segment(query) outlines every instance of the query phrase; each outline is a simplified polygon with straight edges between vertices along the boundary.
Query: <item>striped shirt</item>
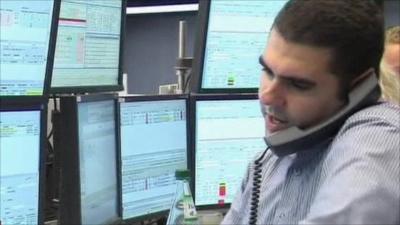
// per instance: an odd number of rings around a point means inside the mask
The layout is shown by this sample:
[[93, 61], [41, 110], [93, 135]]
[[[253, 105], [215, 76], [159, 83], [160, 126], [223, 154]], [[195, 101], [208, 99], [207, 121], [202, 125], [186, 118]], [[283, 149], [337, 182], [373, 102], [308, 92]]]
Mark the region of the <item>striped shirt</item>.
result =
[[[262, 173], [257, 224], [400, 224], [400, 109], [400, 107], [386, 103], [380, 103], [357, 112], [349, 117], [336, 136], [328, 140], [323, 140], [307, 151], [282, 157], [278, 157], [268, 150], [262, 161]], [[254, 162], [249, 168], [241, 186], [227, 214], [221, 224], [249, 224], [250, 205], [253, 181]]]

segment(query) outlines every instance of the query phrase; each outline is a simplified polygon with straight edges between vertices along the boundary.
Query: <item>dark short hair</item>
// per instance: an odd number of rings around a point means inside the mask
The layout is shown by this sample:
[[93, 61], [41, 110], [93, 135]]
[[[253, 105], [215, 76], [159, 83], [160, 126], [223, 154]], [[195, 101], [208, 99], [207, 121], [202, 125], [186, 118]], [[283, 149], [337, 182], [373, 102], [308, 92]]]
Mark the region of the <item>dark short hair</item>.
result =
[[330, 71], [337, 76], [343, 85], [348, 89], [352, 80], [368, 69], [372, 67], [378, 75], [380, 61], [383, 53], [384, 45], [384, 30], [382, 13], [378, 6], [372, 1], [368, 0], [290, 0], [282, 9], [275, 19], [273, 28], [286, 40], [291, 42], [318, 47], [325, 47], [332, 50], [333, 56], [330, 67]]

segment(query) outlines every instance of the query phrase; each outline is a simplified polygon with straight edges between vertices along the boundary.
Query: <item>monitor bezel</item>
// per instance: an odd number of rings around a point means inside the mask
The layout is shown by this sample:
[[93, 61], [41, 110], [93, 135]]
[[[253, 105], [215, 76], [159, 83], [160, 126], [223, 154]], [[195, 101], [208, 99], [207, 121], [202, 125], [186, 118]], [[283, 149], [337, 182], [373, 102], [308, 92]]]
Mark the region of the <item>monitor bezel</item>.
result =
[[211, 5], [213, 0], [207, 1], [199, 1], [199, 6], [198, 15], [199, 21], [197, 37], [196, 41], [193, 65], [192, 79], [190, 84], [192, 91], [199, 93], [208, 93], [212, 94], [223, 93], [257, 93], [259, 87], [249, 88], [206, 88], [202, 87], [203, 79], [203, 74], [205, 54], [205, 50], [207, 46], [207, 38], [209, 21], [209, 17]]
[[43, 101], [42, 97], [36, 96], [38, 97], [26, 97], [24, 98], [20, 97], [12, 99], [6, 99], [0, 98], [0, 112], [11, 112], [34, 111], [40, 111], [40, 132], [39, 139], [39, 172], [38, 170], [39, 178], [38, 206], [38, 217], [37, 224], [44, 224], [45, 215], [46, 193], [46, 181], [45, 183], [46, 175], [46, 149], [45, 149], [47, 138], [47, 102]]
[[[49, 94], [82, 94], [93, 93], [104, 92], [121, 91], [124, 89], [123, 84], [123, 75], [122, 77], [123, 69], [123, 54], [125, 38], [126, 11], [127, 0], [121, 0], [121, 21], [119, 51], [119, 65], [117, 79], [117, 84], [111, 85], [91, 85], [73, 86], [51, 87], [51, 79], [49, 85]], [[53, 66], [51, 69], [53, 70]], [[60, 7], [61, 9], [61, 4]]]
[[55, 51], [56, 43], [56, 39], [58, 28], [58, 22], [59, 14], [60, 10], [61, 0], [53, 0], [53, 8], [50, 27], [49, 34], [49, 39], [47, 55], [46, 61], [45, 72], [43, 81], [43, 85], [42, 94], [38, 95], [2, 95], [0, 96], [2, 100], [5, 99], [15, 99], [19, 97], [25, 98], [26, 97], [39, 97], [46, 98], [48, 97], [51, 83], [53, 68]]
[[58, 150], [61, 159], [60, 166], [61, 170], [60, 183], [60, 215], [59, 222], [66, 225], [73, 224], [82, 224], [82, 212], [80, 191], [81, 185], [80, 177], [79, 136], [79, 129], [78, 112], [79, 104], [92, 102], [113, 100], [114, 109], [116, 156], [115, 154], [116, 169], [115, 174], [117, 178], [117, 216], [114, 220], [109, 222], [109, 224], [118, 224], [121, 220], [121, 213], [119, 209], [120, 202], [118, 197], [120, 194], [118, 184], [119, 153], [117, 132], [118, 128], [117, 107], [117, 96], [114, 94], [96, 94], [94, 95], [88, 95], [66, 96], [60, 98], [60, 105], [61, 119], [59, 125], [61, 129], [59, 131], [61, 135], [64, 139], [60, 141], [60, 145]]
[[[184, 100], [186, 107], [186, 122], [187, 144], [187, 152], [186, 150], [187, 158], [187, 168], [190, 169], [190, 165], [192, 156], [191, 157], [192, 151], [190, 150], [191, 144], [190, 132], [189, 123], [189, 114], [190, 116], [189, 107], [189, 95], [181, 94], [176, 95], [170, 94], [172, 95], [148, 95], [126, 96], [120, 96], [118, 103], [118, 120], [121, 121], [120, 116], [121, 103], [142, 102], [160, 101], [177, 100]], [[159, 211], [152, 213], [144, 215], [127, 218], [123, 220], [122, 195], [122, 188], [120, 188], [120, 200], [121, 204], [120, 205], [121, 219], [126, 223], [134, 223], [154, 218], [160, 218], [168, 215], [170, 209]], [[119, 175], [118, 173], [119, 181], [119, 187], [122, 187], [122, 159], [120, 156], [119, 161]], [[121, 127], [119, 124], [118, 128], [119, 144], [120, 153], [122, 156], [121, 139]]]
[[143, 7], [160, 6], [164, 6], [166, 5], [171, 6], [187, 4], [196, 4], [200, 1], [198, 0], [134, 0], [128, 2], [128, 7]]
[[254, 100], [258, 99], [258, 95], [253, 93], [236, 93], [232, 94], [228, 93], [224, 93], [222, 94], [195, 94], [190, 96], [190, 115], [191, 121], [190, 128], [191, 126], [190, 136], [192, 137], [191, 148], [193, 153], [193, 157], [191, 159], [191, 163], [192, 167], [191, 172], [191, 177], [193, 177], [191, 183], [193, 192], [193, 196], [196, 207], [199, 210], [211, 210], [222, 209], [222, 210], [230, 208], [231, 203], [225, 203], [221, 205], [217, 203], [216, 204], [198, 205], [196, 203], [196, 144], [196, 102], [200, 101], [217, 100], [223, 101], [226, 100]]

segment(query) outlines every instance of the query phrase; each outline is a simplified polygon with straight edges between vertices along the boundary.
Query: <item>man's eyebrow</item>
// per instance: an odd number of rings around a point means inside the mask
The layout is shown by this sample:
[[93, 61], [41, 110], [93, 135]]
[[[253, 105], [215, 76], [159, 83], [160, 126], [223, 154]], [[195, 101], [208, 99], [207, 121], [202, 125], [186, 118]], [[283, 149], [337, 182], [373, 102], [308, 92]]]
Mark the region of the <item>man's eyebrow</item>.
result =
[[[309, 85], [311, 87], [316, 85], [316, 82], [307, 79], [299, 78], [294, 76], [288, 75], [281, 75], [280, 78], [281, 79], [288, 81], [299, 83], [301, 83], [305, 85]], [[266, 72], [272, 75], [274, 75], [273, 71], [270, 68], [264, 61], [262, 56], [260, 56], [259, 59], [259, 63], [263, 68]]]
[[280, 79], [285, 80], [299, 84], [308, 86], [310, 88], [316, 86], [316, 82], [306, 79], [301, 78], [293, 77], [289, 75], [289, 76], [285, 77], [287, 76], [281, 76]]
[[270, 69], [268, 65], [264, 62], [262, 55], [260, 56], [259, 57], [259, 64], [264, 68], [262, 69], [271, 74], [273, 74], [272, 70]]

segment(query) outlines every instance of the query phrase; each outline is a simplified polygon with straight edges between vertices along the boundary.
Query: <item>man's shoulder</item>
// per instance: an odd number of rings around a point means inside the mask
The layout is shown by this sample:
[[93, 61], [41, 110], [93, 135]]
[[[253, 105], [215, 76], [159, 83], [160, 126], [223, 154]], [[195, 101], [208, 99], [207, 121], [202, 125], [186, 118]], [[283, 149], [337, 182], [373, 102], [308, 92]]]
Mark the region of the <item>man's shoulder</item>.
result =
[[[398, 212], [399, 205], [398, 202], [399, 190], [398, 179], [393, 179], [399, 177], [399, 164], [398, 160], [400, 156], [399, 146], [400, 124], [400, 107], [386, 103], [379, 103], [357, 112], [348, 119], [334, 139], [328, 149], [323, 153], [321, 162], [317, 168], [321, 171], [320, 176], [318, 177], [320, 185], [308, 217], [313, 217], [313, 213], [319, 213], [321, 209], [326, 209], [333, 205], [332, 218], [337, 215], [351, 219], [355, 214], [360, 213], [360, 216], [367, 217], [370, 209], [376, 209], [373, 206], [377, 205], [381, 215], [392, 216], [394, 212]], [[361, 212], [359, 207], [364, 207]], [[381, 217], [380, 221], [385, 221]], [[336, 201], [340, 198], [340, 202]]]
[[400, 107], [386, 102], [380, 102], [372, 106], [367, 107], [357, 112], [349, 117], [334, 138], [330, 147], [331, 151], [339, 151], [340, 148], [344, 151], [349, 152], [348, 149], [352, 149], [357, 152], [364, 151], [376, 151], [373, 149], [381, 149], [387, 147], [395, 146], [394, 148], [398, 148], [400, 129]]
[[348, 118], [342, 128], [346, 128], [347, 126], [356, 125], [361, 125], [367, 123], [374, 123], [380, 126], [392, 126], [400, 128], [400, 106], [387, 102], [378, 102], [377, 104], [367, 107], [355, 113]]
[[372, 106], [365, 108], [350, 116], [337, 134], [333, 139], [325, 155], [324, 165], [329, 167], [340, 168], [344, 165], [349, 168], [353, 165], [358, 165], [367, 162], [380, 166], [383, 164], [393, 165], [393, 168], [398, 168], [398, 161], [394, 160], [399, 158], [399, 154], [400, 118], [400, 110], [399, 106], [384, 102], [380, 102]]

